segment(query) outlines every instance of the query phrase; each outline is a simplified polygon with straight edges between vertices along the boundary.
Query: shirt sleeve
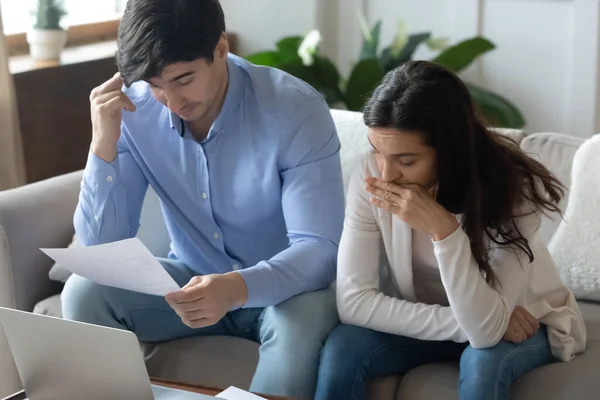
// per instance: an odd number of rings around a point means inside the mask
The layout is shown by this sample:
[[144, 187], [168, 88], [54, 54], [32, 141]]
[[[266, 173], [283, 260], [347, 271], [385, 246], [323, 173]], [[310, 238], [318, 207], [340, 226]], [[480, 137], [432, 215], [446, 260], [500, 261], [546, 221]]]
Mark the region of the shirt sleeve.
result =
[[[490, 263], [498, 281], [492, 288], [484, 279], [472, 254], [469, 238], [461, 227], [442, 241], [433, 242], [443, 284], [446, 290], [449, 302], [459, 323], [473, 348], [483, 348], [495, 346], [503, 337], [507, 329], [511, 315], [529, 279], [531, 269], [529, 257], [522, 250], [509, 247], [493, 247], [490, 253]], [[527, 240], [534, 255], [543, 250], [544, 244], [536, 238], [541, 222], [540, 214], [529, 210], [516, 219], [516, 227]]]
[[336, 257], [343, 221], [344, 195], [340, 156], [340, 142], [327, 104], [320, 98], [316, 97], [301, 103], [290, 117], [289, 140], [283, 143], [280, 160], [280, 172], [282, 183], [282, 206], [289, 239], [289, 247], [268, 260], [263, 261], [250, 268], [239, 271], [245, 280], [248, 291], [248, 300], [245, 307], [264, 307], [277, 304], [300, 293], [324, 289], [334, 281]]
[[337, 301], [340, 317], [343, 323], [365, 327], [373, 330], [425, 340], [466, 342], [467, 339], [454, 316], [451, 307], [415, 303], [385, 295], [379, 289], [379, 267], [382, 244], [382, 237], [374, 216], [368, 193], [364, 188], [364, 166], [359, 164], [353, 172], [349, 183], [345, 222], [338, 255]]
[[77, 237], [81, 244], [86, 246], [95, 245], [131, 238], [137, 234], [144, 197], [148, 187], [148, 183], [141, 170], [127, 146], [121, 137], [118, 146], [118, 155], [114, 161], [109, 163], [99, 158], [90, 151], [84, 172], [79, 196], [79, 200], [74, 217], [74, 224]]

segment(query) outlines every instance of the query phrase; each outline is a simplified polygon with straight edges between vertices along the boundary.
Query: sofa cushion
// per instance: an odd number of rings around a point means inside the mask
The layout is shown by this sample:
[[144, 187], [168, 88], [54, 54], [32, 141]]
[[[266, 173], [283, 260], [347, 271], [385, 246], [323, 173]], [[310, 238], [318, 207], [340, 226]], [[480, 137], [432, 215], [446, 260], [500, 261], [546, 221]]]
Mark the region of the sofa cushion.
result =
[[[521, 143], [522, 150], [535, 159], [542, 163], [568, 188], [570, 187], [572, 162], [576, 151], [585, 139], [577, 137], [553, 133], [537, 133], [525, 137]], [[544, 217], [540, 231], [540, 234], [545, 243], [548, 243], [556, 230], [561, 220], [560, 216], [555, 215], [550, 217]], [[558, 206], [564, 211], [567, 205], [568, 199], [568, 194], [567, 192]]]
[[367, 137], [368, 132], [367, 128], [364, 124], [361, 113], [342, 110], [331, 110], [331, 112], [341, 144], [341, 162], [344, 186], [344, 191], [347, 191], [350, 173], [354, 167], [358, 162], [359, 157], [370, 147]]
[[600, 250], [597, 246], [600, 242], [600, 147], [600, 135], [597, 135], [580, 146], [575, 155], [573, 162], [571, 183], [568, 204], [564, 213], [564, 219], [560, 224], [549, 244], [549, 249], [555, 261], [563, 281], [573, 292], [577, 299], [582, 299], [600, 301]]
[[492, 128], [492, 131], [498, 134], [501, 134], [507, 136], [511, 138], [517, 142], [519, 145], [526, 136], [526, 133], [522, 130], [518, 129], [498, 128]]

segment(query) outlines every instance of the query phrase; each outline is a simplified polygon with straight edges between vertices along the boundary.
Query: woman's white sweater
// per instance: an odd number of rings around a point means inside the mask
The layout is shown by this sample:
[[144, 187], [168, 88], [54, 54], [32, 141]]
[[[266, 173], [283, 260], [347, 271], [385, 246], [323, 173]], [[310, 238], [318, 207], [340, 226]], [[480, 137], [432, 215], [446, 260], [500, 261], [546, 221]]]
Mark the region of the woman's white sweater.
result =
[[[342, 322], [365, 327], [375, 330], [425, 340], [449, 340], [457, 342], [469, 342], [475, 349], [495, 346], [505, 334], [514, 306], [521, 305], [543, 324], [548, 325], [548, 339], [556, 359], [567, 361], [586, 348], [586, 332], [582, 316], [574, 296], [561, 280], [548, 249], [538, 236], [541, 219], [538, 213], [525, 213], [516, 219], [518, 229], [528, 241], [535, 258], [532, 263], [523, 251], [491, 244], [490, 262], [499, 282], [493, 287], [487, 284], [472, 255], [468, 235], [460, 228], [442, 241], [433, 242], [435, 257], [450, 306], [434, 305], [417, 302], [413, 277], [412, 246], [412, 229], [397, 217], [372, 205], [369, 200], [370, 194], [364, 189], [364, 177], [369, 176], [381, 177], [373, 154], [368, 153], [354, 171], [349, 183], [345, 223], [338, 254], [337, 303]], [[393, 291], [383, 292], [380, 271], [387, 274]], [[381, 267], [382, 255], [387, 257], [388, 271]]]

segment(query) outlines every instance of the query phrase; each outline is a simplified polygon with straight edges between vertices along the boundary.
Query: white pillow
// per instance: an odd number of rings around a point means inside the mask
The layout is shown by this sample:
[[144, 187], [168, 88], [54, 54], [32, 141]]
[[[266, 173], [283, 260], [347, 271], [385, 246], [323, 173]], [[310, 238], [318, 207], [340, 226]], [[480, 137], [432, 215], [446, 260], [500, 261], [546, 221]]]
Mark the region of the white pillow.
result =
[[564, 282], [571, 290], [577, 299], [600, 301], [600, 135], [595, 135], [580, 146], [574, 157], [571, 175], [572, 179], [567, 206], [564, 212], [564, 220], [560, 224], [549, 244], [549, 249], [556, 263], [557, 267]]

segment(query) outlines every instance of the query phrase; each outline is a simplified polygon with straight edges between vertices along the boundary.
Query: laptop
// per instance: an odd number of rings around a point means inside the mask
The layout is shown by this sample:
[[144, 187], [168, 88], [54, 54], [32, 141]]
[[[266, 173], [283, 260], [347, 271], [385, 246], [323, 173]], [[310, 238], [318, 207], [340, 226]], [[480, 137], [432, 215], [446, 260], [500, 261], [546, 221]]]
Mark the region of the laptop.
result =
[[72, 321], [0, 307], [0, 323], [3, 327], [21, 380], [28, 398], [38, 400], [125, 399], [148, 400], [214, 400], [215, 397], [152, 385], [149, 378], [137, 338], [132, 332]]

